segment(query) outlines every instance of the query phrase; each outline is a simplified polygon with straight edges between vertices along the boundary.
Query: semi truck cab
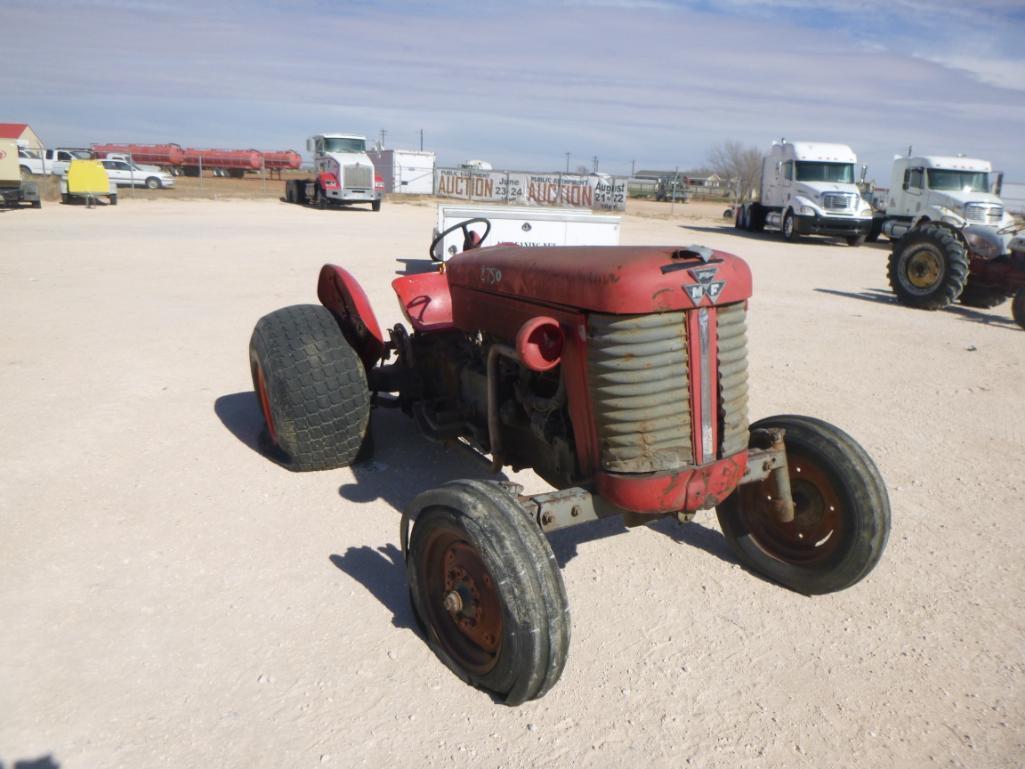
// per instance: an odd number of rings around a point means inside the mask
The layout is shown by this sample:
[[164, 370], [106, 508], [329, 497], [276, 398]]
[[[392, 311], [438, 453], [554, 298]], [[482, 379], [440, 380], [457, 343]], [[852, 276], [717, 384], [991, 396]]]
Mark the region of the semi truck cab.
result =
[[962, 219], [971, 224], [1000, 228], [1013, 222], [999, 197], [991, 192], [990, 176], [993, 170], [989, 161], [963, 157], [935, 156], [895, 157], [892, 171], [890, 188], [886, 200], [886, 214], [891, 217], [904, 219], [909, 221], [921, 218], [958, 224], [957, 219]]
[[362, 136], [342, 134], [322, 134], [310, 137], [307, 141], [307, 150], [313, 154], [318, 181], [318, 194], [322, 194], [328, 203], [344, 203], [371, 202], [376, 211], [380, 206], [383, 185], [377, 185], [375, 168], [366, 151], [366, 139]]

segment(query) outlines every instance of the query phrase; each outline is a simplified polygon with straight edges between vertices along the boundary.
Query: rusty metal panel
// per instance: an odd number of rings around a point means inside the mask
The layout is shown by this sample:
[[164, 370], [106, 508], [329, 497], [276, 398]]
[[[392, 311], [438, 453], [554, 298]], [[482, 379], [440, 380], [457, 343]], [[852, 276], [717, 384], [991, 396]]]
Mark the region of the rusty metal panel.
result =
[[721, 307], [718, 312], [718, 343], [720, 410], [723, 422], [721, 436], [721, 456], [726, 457], [748, 448], [748, 372], [746, 338], [746, 310], [742, 302]]
[[647, 472], [680, 468], [692, 463], [691, 429], [686, 330], [683, 311], [648, 315], [628, 316], [591, 314], [588, 325], [589, 345], [588, 376], [597, 427], [602, 467], [607, 470], [621, 472]]

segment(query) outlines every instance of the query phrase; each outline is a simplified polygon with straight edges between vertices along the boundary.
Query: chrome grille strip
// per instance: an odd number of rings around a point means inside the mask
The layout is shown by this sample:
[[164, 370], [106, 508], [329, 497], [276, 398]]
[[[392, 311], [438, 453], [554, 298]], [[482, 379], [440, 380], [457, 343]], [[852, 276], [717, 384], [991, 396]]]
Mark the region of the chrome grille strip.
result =
[[358, 164], [345, 166], [343, 171], [344, 185], [347, 188], [371, 188], [373, 180], [373, 171], [372, 166]]

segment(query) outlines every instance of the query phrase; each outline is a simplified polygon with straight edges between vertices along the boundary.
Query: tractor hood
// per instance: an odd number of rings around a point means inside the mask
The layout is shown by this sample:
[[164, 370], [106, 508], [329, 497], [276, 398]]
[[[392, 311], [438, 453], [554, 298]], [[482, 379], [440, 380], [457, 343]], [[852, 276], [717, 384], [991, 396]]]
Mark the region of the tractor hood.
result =
[[745, 300], [751, 295], [751, 274], [748, 265], [738, 257], [701, 246], [595, 247], [591, 246], [547, 247], [496, 246], [465, 251], [447, 261], [448, 284], [454, 289], [468, 289], [553, 307], [613, 314], [643, 314], [725, 304]]

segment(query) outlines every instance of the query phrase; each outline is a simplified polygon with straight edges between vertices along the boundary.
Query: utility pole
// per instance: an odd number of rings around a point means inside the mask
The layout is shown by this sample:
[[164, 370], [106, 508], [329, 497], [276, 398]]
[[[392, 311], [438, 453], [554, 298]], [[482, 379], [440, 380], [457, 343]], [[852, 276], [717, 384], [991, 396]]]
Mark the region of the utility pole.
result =
[[565, 170], [568, 175], [569, 172], [570, 159], [571, 153], [569, 151], [565, 152], [566, 162]]
[[635, 160], [631, 160], [631, 177], [635, 176]]
[[594, 155], [593, 158], [594, 173], [597, 173], [598, 169], [598, 167], [599, 159], [597, 155]]
[[380, 148], [383, 149], [385, 145], [385, 138], [387, 133], [388, 133], [386, 129], [381, 129], [380, 132], [380, 141], [379, 139]]
[[424, 145], [423, 136], [423, 129], [421, 128], [419, 132], [420, 136], [420, 150], [422, 153]]

